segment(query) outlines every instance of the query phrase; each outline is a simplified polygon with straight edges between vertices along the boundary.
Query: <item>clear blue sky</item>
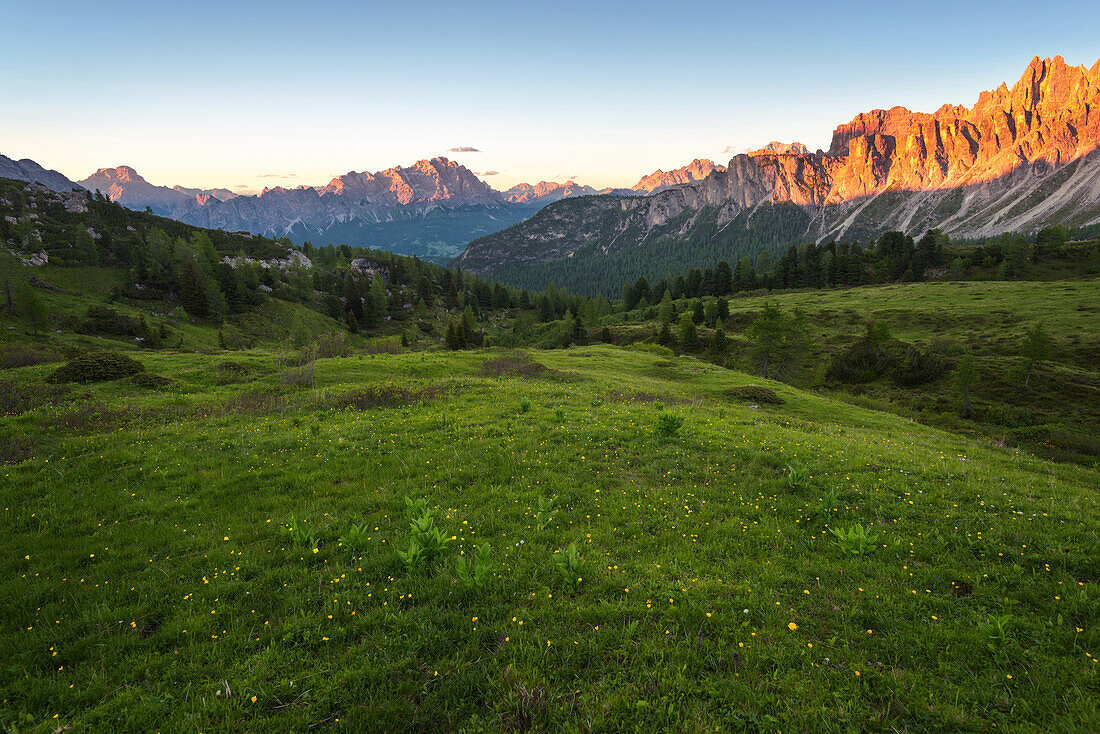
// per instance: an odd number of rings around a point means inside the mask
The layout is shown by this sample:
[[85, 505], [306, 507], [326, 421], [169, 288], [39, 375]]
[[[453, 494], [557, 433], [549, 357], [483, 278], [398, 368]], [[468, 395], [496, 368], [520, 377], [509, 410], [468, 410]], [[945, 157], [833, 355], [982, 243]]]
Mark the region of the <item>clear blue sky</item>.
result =
[[[1092, 65], [1100, 56], [1100, 2], [759, 2], [571, 2], [279, 2], [73, 2], [0, 0], [0, 24], [6, 31], [0, 52], [0, 154], [31, 158], [76, 180], [103, 166], [132, 165], [152, 183], [257, 188], [267, 185], [321, 184], [342, 173], [410, 164], [419, 159], [444, 154], [483, 174], [494, 187], [572, 177], [595, 186], [630, 186], [643, 174], [706, 157], [725, 163], [733, 153], [778, 139], [827, 148], [833, 127], [864, 110], [899, 105], [929, 112], [946, 102], [971, 105], [980, 90], [1015, 81], [1033, 56], [1063, 55], [1068, 63]], [[482, 152], [449, 152], [466, 145]]]

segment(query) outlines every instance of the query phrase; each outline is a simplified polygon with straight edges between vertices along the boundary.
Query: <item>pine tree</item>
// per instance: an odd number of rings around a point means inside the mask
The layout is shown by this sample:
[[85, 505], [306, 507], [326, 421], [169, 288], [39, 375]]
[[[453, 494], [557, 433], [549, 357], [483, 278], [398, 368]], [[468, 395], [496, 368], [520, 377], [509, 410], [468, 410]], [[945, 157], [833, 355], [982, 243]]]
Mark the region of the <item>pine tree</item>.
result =
[[188, 258], [184, 261], [180, 281], [180, 301], [185, 311], [190, 315], [197, 318], [204, 318], [210, 315], [210, 304], [204, 280], [195, 261]]
[[713, 350], [720, 355], [725, 353], [728, 348], [728, 341], [721, 326], [720, 326], [715, 329], [715, 333], [713, 343]]
[[978, 371], [973, 357], [968, 355], [961, 360], [955, 371], [953, 379], [956, 388], [959, 392], [959, 398], [961, 406], [960, 412], [965, 416], [969, 415], [971, 411], [970, 389], [978, 382]]
[[1030, 391], [1030, 380], [1033, 373], [1041, 363], [1049, 359], [1053, 350], [1053, 344], [1051, 339], [1045, 332], [1041, 322], [1028, 330], [1021, 348], [1021, 353], [1025, 360], [1025, 379], [1023, 390]]
[[702, 324], [705, 320], [705, 310], [701, 299], [696, 299], [693, 305], [691, 319], [696, 325]]
[[681, 320], [678, 338], [679, 345], [682, 351], [687, 352], [693, 352], [698, 350], [699, 346], [698, 336], [695, 321], [685, 313]]
[[35, 337], [40, 329], [45, 327], [47, 315], [47, 308], [45, 303], [32, 285], [28, 282], [23, 282], [16, 299], [16, 306], [19, 313], [30, 321]]

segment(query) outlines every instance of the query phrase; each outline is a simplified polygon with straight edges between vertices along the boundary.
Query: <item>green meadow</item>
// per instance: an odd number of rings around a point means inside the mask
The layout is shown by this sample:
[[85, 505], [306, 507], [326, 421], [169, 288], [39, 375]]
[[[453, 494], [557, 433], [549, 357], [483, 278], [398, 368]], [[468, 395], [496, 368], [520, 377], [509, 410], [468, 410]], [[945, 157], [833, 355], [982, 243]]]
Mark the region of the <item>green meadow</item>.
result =
[[[950, 431], [697, 360], [603, 345], [544, 351], [409, 352], [319, 359], [311, 386], [288, 386], [284, 351], [129, 352], [169, 382], [127, 380], [55, 387], [44, 382], [56, 363], [6, 370], [0, 433], [8, 463], [0, 469], [0, 724], [12, 731], [852, 731], [1091, 732], [1100, 728], [1100, 587], [1100, 528], [1096, 506], [1100, 472], [1087, 465], [1055, 462], [982, 435]], [[907, 308], [885, 288], [834, 296], [858, 311]], [[410, 516], [436, 535], [429, 557], [410, 563]], [[968, 319], [953, 292], [928, 310]], [[960, 284], [984, 295], [983, 314], [1004, 284]], [[918, 328], [899, 318], [893, 332], [915, 340]], [[1055, 318], [1078, 318], [1064, 303]]]

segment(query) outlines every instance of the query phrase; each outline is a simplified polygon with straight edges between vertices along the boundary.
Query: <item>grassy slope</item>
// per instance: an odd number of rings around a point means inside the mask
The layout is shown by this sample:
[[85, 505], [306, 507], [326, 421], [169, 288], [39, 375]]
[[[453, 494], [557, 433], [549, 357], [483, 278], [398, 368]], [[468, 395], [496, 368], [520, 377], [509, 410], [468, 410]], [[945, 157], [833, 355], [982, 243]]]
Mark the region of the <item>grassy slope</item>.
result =
[[[87, 392], [116, 411], [81, 419], [81, 403], [63, 403], [0, 419], [0, 432], [33, 438], [34, 456], [0, 471], [4, 499], [0, 522], [0, 695], [3, 723], [51, 730], [303, 730], [308, 724], [352, 730], [497, 729], [927, 730], [1090, 731], [1097, 729], [1098, 472], [1043, 460], [775, 384], [786, 404], [757, 410], [722, 397], [726, 387], [760, 381], [689, 359], [669, 359], [602, 346], [536, 354], [553, 371], [531, 379], [481, 377], [485, 353], [387, 355], [321, 361], [314, 389], [285, 394], [269, 352], [233, 356], [250, 364], [255, 382], [218, 386], [217, 356], [144, 354], [150, 370], [178, 378], [175, 386], [154, 393], [112, 383]], [[402, 497], [427, 497], [456, 543], [434, 574], [407, 576], [393, 551], [408, 538]], [[347, 391], [395, 383], [446, 390], [432, 400], [390, 409], [332, 409]], [[493, 544], [494, 577], [484, 592], [467, 592], [454, 584], [454, 556], [483, 541]], [[843, 556], [827, 529], [858, 522], [872, 525], [879, 547], [865, 557]], [[575, 540], [591, 571], [575, 595], [554, 576], [553, 554]], [[292, 545], [279, 528], [292, 514], [318, 529], [319, 552]], [[1008, 642], [994, 651], [979, 626], [990, 614], [1013, 615]], [[686, 421], [677, 438], [656, 438], [657, 398]], [[538, 531], [533, 516], [538, 498], [551, 496], [562, 507], [554, 523]], [[371, 540], [361, 553], [338, 544], [351, 523], [363, 523]], [[809, 486], [788, 487], [784, 470], [789, 463], [809, 469]], [[51, 369], [46, 365], [8, 373], [30, 386]], [[821, 511], [825, 490], [838, 492], [840, 507], [833, 518]]]
[[[741, 335], [767, 301], [788, 308], [800, 307], [808, 313], [814, 345], [804, 371], [794, 377], [802, 385], [828, 389], [835, 395], [858, 394], [878, 408], [898, 409], [942, 425], [1004, 437], [1007, 426], [970, 424], [950, 416], [955, 395], [949, 374], [932, 383], [903, 389], [884, 379], [868, 384], [852, 386], [825, 385], [825, 373], [831, 359], [862, 335], [867, 319], [885, 320], [895, 338], [926, 348], [936, 340], [959, 353], [968, 352], [976, 356], [981, 378], [974, 391], [978, 401], [987, 405], [1009, 405], [1032, 414], [1032, 423], [1057, 425], [1068, 443], [1076, 443], [1071, 433], [1094, 435], [1100, 428], [1100, 279], [1040, 282], [1014, 281], [920, 283], [736, 297], [729, 299], [731, 318], [725, 331], [731, 339], [731, 365], [747, 371], [755, 368], [747, 354], [748, 344]], [[1033, 376], [1031, 392], [1022, 392], [1012, 372], [1022, 364], [1018, 349], [1028, 328], [1041, 323], [1054, 342], [1054, 356]], [[1097, 452], [1094, 445], [1070, 446], [1033, 444], [1033, 448], [1057, 457], [1092, 462]], [[657, 332], [657, 322], [615, 327], [624, 338]], [[701, 328], [703, 339], [710, 340], [712, 331]]]
[[[121, 282], [123, 273], [114, 267], [58, 267], [49, 265], [33, 269], [22, 266], [16, 258], [6, 253], [0, 253], [0, 284], [8, 280], [14, 288], [29, 275], [33, 275], [58, 288], [61, 292], [40, 289], [36, 292], [46, 304], [50, 318], [67, 317], [75, 323], [86, 318], [89, 307], [108, 305], [122, 315], [133, 318], [144, 316], [151, 328], [164, 323], [171, 333], [165, 344], [186, 349], [209, 349], [218, 347], [218, 331], [206, 325], [194, 323], [185, 316], [178, 319], [169, 314], [179, 304], [160, 301], [128, 303], [124, 301], [108, 302], [112, 289]], [[247, 312], [228, 316], [225, 323], [239, 330], [245, 339], [261, 344], [274, 344], [302, 334], [315, 335], [320, 333], [345, 330], [343, 325], [303, 305], [291, 303], [274, 298], [265, 298], [261, 305]], [[60, 350], [133, 347], [133, 342], [124, 338], [76, 334], [68, 330], [61, 334], [48, 331], [36, 339], [29, 339], [29, 326], [24, 320], [5, 312], [0, 314], [0, 324], [11, 327], [7, 336], [9, 342], [50, 346]]]

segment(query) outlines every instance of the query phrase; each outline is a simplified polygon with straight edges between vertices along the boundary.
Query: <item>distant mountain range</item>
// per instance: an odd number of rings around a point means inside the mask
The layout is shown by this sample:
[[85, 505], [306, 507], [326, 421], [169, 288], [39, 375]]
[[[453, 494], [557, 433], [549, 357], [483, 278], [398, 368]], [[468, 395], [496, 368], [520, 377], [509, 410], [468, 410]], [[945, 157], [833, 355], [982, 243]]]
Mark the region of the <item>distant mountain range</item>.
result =
[[[1062, 58], [1034, 58], [1016, 84], [981, 93], [973, 107], [945, 105], [933, 113], [915, 113], [901, 107], [864, 113], [835, 129], [829, 150], [810, 153], [804, 145], [775, 143], [732, 159], [725, 168], [715, 167], [706, 176], [641, 197], [589, 197], [552, 204], [522, 224], [472, 242], [455, 262], [465, 268], [533, 287], [568, 268], [610, 269], [621, 275], [655, 265], [653, 253], [682, 268], [735, 259], [767, 249], [777, 253], [798, 242], [848, 239], [864, 242], [891, 228], [917, 234], [936, 227], [955, 237], [980, 238], [1008, 231], [1030, 231], [1047, 224], [1085, 225], [1100, 221], [1100, 60], [1090, 68], [1068, 66]], [[617, 258], [623, 268], [606, 264]]]
[[725, 168], [705, 159], [696, 159], [686, 166], [666, 172], [661, 169], [643, 177], [630, 189], [614, 188], [597, 189], [571, 181], [562, 183], [544, 181], [534, 185], [521, 183], [503, 192], [504, 197], [509, 201], [514, 203], [546, 205], [565, 198], [596, 195], [631, 196], [642, 196], [676, 186], [701, 180], [715, 170], [724, 171]]
[[141, 210], [149, 207], [159, 214], [168, 214], [194, 206], [203, 206], [211, 199], [225, 201], [235, 197], [234, 193], [225, 189], [206, 190], [185, 188], [180, 186], [167, 187], [150, 184], [130, 166], [119, 166], [115, 168], [101, 168], [95, 174], [77, 183], [90, 191], [99, 191], [110, 199], [132, 209]]
[[484, 273], [506, 273], [533, 286], [547, 274], [524, 276], [520, 269], [568, 260], [578, 268], [590, 258], [625, 257], [654, 264], [653, 258], [628, 254], [641, 245], [667, 254], [668, 247], [687, 246], [693, 251], [673, 258], [677, 262], [737, 257], [770, 248], [777, 251], [796, 241], [870, 238], [890, 228], [918, 232], [934, 226], [961, 237], [981, 237], [1007, 230], [1028, 230], [1048, 223], [1085, 224], [1100, 220], [1100, 60], [1090, 69], [1069, 66], [1057, 57], [1033, 60], [1017, 84], [982, 93], [972, 108], [945, 105], [934, 113], [915, 113], [901, 107], [864, 113], [835, 129], [829, 150], [811, 153], [803, 144], [774, 142], [730, 160], [726, 167], [700, 158], [674, 171], [654, 171], [628, 189], [597, 189], [572, 181], [522, 184], [497, 192], [466, 167], [441, 156], [376, 172], [348, 172], [325, 185], [264, 189], [259, 195], [237, 195], [225, 188], [197, 189], [152, 185], [129, 166], [105, 168], [77, 183], [32, 161], [0, 157], [0, 176], [38, 182], [60, 192], [80, 185], [133, 209], [144, 209], [197, 226], [289, 238], [297, 243], [364, 245], [444, 261], [458, 255], [457, 264]]
[[32, 160], [15, 161], [0, 156], [0, 176], [38, 182], [60, 192], [81, 186], [134, 210], [146, 210], [197, 226], [272, 236], [288, 236], [297, 244], [311, 239], [315, 244], [342, 243], [375, 247], [447, 261], [460, 252], [470, 240], [503, 229], [531, 216], [541, 207], [564, 198], [600, 194], [637, 196], [703, 178], [712, 170], [723, 170], [709, 161], [698, 161], [670, 172], [656, 171], [629, 189], [597, 189], [573, 182], [520, 184], [502, 193], [493, 189], [465, 166], [441, 157], [371, 173], [351, 172], [332, 179], [327, 185], [264, 189], [259, 195], [239, 195], [226, 188], [199, 189], [151, 184], [130, 166], [102, 168], [89, 177], [74, 183], [56, 171], [47, 171]]

